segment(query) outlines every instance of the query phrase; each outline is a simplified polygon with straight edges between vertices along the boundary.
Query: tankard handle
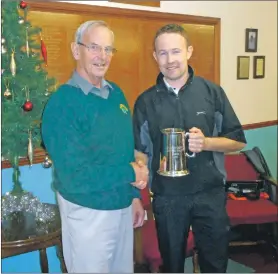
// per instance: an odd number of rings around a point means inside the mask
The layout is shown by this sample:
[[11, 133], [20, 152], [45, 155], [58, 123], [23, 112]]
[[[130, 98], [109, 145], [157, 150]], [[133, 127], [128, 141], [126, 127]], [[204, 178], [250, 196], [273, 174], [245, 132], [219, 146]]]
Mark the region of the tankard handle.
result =
[[[185, 151], [186, 156], [192, 158], [193, 156], [194, 158], [196, 154], [195, 153], [189, 154], [186, 152]], [[189, 135], [191, 133], [187, 132], [186, 132], [184, 136], [185, 141], [186, 139]]]

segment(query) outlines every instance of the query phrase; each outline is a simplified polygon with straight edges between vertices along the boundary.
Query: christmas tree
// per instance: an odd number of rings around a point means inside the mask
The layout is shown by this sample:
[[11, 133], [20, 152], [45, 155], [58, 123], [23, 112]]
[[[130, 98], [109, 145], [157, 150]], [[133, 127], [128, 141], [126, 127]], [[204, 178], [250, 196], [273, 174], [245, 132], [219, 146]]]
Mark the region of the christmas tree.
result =
[[24, 157], [28, 156], [31, 166], [32, 165], [34, 149], [41, 146], [41, 137], [40, 130], [41, 116], [45, 105], [49, 97], [50, 92], [55, 89], [55, 79], [49, 78], [46, 70], [47, 66], [47, 54], [45, 45], [41, 35], [41, 29], [32, 26], [27, 17], [28, 13], [28, 4], [23, 1], [16, 1], [6, 0], [2, 2], [2, 22], [1, 26], [2, 48], [1, 87], [2, 91], [1, 96], [2, 118], [2, 159], [9, 160], [14, 170], [13, 180], [14, 184], [13, 192], [19, 193], [22, 189], [19, 180], [19, 166], [18, 168], [19, 157]]

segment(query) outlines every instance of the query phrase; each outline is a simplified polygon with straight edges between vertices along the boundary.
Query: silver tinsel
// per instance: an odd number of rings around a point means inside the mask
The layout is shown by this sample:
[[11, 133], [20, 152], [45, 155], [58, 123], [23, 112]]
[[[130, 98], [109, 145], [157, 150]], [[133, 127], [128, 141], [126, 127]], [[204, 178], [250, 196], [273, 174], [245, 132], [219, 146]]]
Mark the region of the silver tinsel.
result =
[[35, 197], [31, 193], [27, 192], [23, 192], [16, 195], [11, 193], [7, 193], [1, 197], [2, 203], [1, 233], [2, 237], [2, 241], [7, 242], [17, 241], [24, 240], [39, 236], [44, 236], [50, 233], [56, 232], [61, 226], [60, 220], [59, 211], [57, 206], [52, 204], [46, 204], [42, 203]]
[[1, 204], [2, 212], [2, 220], [4, 220], [8, 218], [11, 213], [16, 212], [26, 212], [34, 215], [36, 220], [42, 222], [48, 222], [54, 219], [57, 214], [53, 208], [46, 204], [41, 203], [38, 199], [37, 197], [33, 196], [33, 194], [29, 192], [25, 192], [16, 196], [13, 194], [12, 196], [9, 192], [4, 195], [1, 198], [2, 206]]

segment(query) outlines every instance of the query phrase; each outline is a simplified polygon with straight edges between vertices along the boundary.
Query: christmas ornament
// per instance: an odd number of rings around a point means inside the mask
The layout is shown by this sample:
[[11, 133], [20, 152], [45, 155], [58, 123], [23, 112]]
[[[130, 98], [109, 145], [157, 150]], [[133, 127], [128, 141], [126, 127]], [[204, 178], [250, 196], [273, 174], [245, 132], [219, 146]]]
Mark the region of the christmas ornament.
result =
[[33, 103], [31, 101], [27, 100], [26, 101], [23, 106], [24, 111], [31, 111], [33, 108]]
[[16, 74], [16, 65], [14, 56], [15, 52], [15, 50], [12, 50], [11, 57], [10, 68], [13, 78]]
[[28, 28], [26, 28], [26, 52], [28, 58], [29, 56], [29, 48], [28, 35]]
[[23, 111], [31, 111], [33, 108], [33, 104], [29, 99], [29, 92], [30, 94], [29, 88], [28, 90], [25, 86], [26, 94], [26, 100], [23, 106], [21, 107], [25, 110]]
[[50, 168], [52, 166], [52, 162], [47, 155], [46, 156], [43, 163], [42, 164], [43, 168]]
[[4, 93], [4, 97], [8, 99], [10, 99], [12, 96], [12, 94], [10, 90], [8, 89], [10, 88], [7, 88]]
[[19, 5], [21, 9], [25, 9], [27, 7], [27, 3], [24, 1], [20, 1], [20, 5]]
[[30, 129], [29, 132], [29, 136], [28, 140], [29, 138], [28, 147], [28, 156], [30, 164], [31, 167], [33, 163], [33, 156], [34, 152], [33, 151], [32, 136]]
[[41, 50], [44, 61], [47, 67], [47, 50], [45, 45], [42, 39], [42, 36], [40, 32], [41, 44]]
[[12, 96], [12, 94], [9, 88], [9, 83], [5, 81], [6, 83], [5, 82], [6, 89], [4, 93], [4, 97], [8, 99], [10, 99]]
[[19, 24], [23, 24], [24, 23], [24, 19], [20, 17], [18, 21]]
[[6, 48], [2, 45], [1, 48], [1, 54], [6, 54], [7, 52]]

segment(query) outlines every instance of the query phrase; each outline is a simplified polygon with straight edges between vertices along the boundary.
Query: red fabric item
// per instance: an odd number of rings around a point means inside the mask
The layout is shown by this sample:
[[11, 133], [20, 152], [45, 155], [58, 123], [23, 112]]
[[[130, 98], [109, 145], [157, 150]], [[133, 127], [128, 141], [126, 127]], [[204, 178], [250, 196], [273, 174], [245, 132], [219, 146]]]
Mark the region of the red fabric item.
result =
[[251, 163], [249, 162], [244, 154], [240, 153], [241, 154], [231, 154], [225, 155], [225, 166], [227, 173], [227, 181], [248, 181], [257, 180], [259, 176], [259, 175], [253, 167]]
[[[234, 200], [249, 200], [245, 197], [238, 197], [234, 194], [232, 193], [228, 193], [228, 198]], [[269, 195], [265, 192], [261, 192], [260, 195], [260, 199], [269, 199]]]
[[[148, 220], [144, 225], [142, 228], [143, 248], [143, 250], [144, 256], [147, 262], [151, 265], [152, 269], [157, 269], [157, 271], [162, 264], [162, 261], [159, 250], [157, 236], [155, 224], [155, 220]], [[186, 252], [188, 256], [190, 256], [193, 250], [194, 246], [194, 239], [192, 231], [189, 232], [189, 233]]]
[[141, 196], [141, 200], [144, 208], [146, 209], [147, 207], [151, 205], [150, 193], [149, 190], [148, 185], [146, 188], [140, 191]]
[[230, 222], [232, 226], [243, 224], [258, 224], [267, 223], [278, 222], [278, 206], [268, 200], [262, 199], [254, 201], [245, 200], [241, 201], [233, 200], [227, 200], [227, 204], [226, 207], [228, 215], [230, 218]]

